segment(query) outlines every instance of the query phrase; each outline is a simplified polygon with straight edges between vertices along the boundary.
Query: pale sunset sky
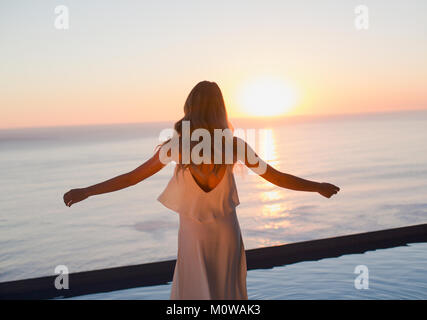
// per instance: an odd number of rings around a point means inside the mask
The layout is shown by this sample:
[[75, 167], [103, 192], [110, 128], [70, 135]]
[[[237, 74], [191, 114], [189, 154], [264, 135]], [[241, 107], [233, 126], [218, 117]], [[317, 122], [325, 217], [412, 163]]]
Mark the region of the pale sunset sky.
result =
[[[338, 114], [427, 109], [427, 0], [388, 1], [372, 0], [362, 2], [345, 0], [325, 1], [246, 0], [208, 1], [118, 1], [98, 0], [48, 1], [0, 0], [0, 59], [1, 63], [0, 84], [0, 128], [137, 122], [178, 120], [182, 115], [185, 98], [196, 83], [202, 80], [216, 81], [222, 89], [230, 117], [247, 117]], [[357, 30], [354, 25], [356, 5], [365, 4], [369, 10], [369, 30]], [[69, 30], [58, 30], [54, 27], [55, 9], [60, 4], [69, 8]]]

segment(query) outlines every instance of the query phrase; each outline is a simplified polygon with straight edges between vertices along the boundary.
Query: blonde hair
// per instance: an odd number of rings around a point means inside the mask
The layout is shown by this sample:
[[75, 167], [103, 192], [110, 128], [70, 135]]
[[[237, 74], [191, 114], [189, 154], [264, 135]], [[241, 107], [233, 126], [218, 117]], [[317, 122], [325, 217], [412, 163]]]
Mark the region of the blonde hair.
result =
[[[180, 139], [180, 145], [182, 145], [182, 125], [183, 121], [189, 121], [190, 125], [190, 135], [197, 129], [204, 129], [208, 130], [213, 142], [214, 132], [215, 129], [228, 129], [233, 130], [232, 126], [228, 120], [225, 104], [222, 93], [219, 87], [215, 82], [205, 81], [201, 81], [192, 89], [187, 98], [184, 105], [184, 116], [174, 124], [174, 128]], [[195, 165], [190, 159], [190, 164], [177, 163], [178, 170], [184, 169], [190, 166], [195, 167]], [[215, 175], [224, 164], [214, 164], [213, 171]], [[168, 139], [160, 145], [160, 147], [169, 141]], [[199, 142], [195, 141], [191, 147]], [[214, 148], [214, 143], [211, 143], [212, 148]], [[214, 152], [211, 153], [213, 157]]]

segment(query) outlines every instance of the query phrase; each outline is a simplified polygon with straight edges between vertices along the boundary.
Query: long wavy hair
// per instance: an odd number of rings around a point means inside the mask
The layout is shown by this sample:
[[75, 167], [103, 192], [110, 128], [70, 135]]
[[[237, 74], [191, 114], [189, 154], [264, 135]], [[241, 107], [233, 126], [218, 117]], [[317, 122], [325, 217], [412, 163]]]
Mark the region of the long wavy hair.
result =
[[[208, 130], [211, 136], [212, 158], [214, 154], [214, 147], [213, 138], [215, 129], [228, 129], [233, 130], [232, 126], [228, 119], [226, 108], [222, 93], [217, 83], [208, 81], [201, 81], [192, 89], [187, 98], [184, 105], [184, 116], [174, 124], [174, 128], [180, 139], [180, 145], [182, 145], [182, 127], [183, 121], [189, 121], [190, 125], [190, 136], [194, 130], [201, 128]], [[190, 166], [198, 170], [196, 166], [190, 159], [190, 163], [188, 164], [177, 163], [177, 169], [179, 170], [184, 169]], [[217, 174], [219, 170], [225, 164], [214, 164], [212, 173]], [[191, 148], [199, 142], [195, 141], [191, 143]], [[159, 145], [161, 146], [171, 140], [170, 139]]]

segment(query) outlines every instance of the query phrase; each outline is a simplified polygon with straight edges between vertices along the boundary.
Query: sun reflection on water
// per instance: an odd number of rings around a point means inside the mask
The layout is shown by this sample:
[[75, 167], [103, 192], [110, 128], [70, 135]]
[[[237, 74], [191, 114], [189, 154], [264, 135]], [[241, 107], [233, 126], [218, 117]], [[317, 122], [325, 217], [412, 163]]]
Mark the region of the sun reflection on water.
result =
[[[273, 185], [269, 182], [263, 179], [261, 184], [258, 188], [260, 189], [259, 195], [260, 199], [263, 204], [261, 209], [264, 222], [267, 222], [260, 225], [262, 229], [277, 229], [288, 228], [291, 224], [287, 218], [289, 217], [289, 208], [285, 198], [285, 191]], [[260, 131], [259, 140], [260, 151], [259, 153], [262, 158], [270, 164], [274, 166], [278, 162], [276, 148], [274, 133], [272, 129], [267, 129]]]
[[277, 156], [275, 140], [273, 130], [271, 129], [264, 129], [259, 131], [259, 144], [260, 148], [259, 153], [262, 159], [263, 159], [273, 165], [277, 163]]
[[274, 203], [270, 204], [267, 204], [263, 205], [262, 211], [262, 215], [265, 217], [270, 218], [276, 218], [287, 217], [289, 216], [289, 212], [288, 212], [285, 204], [283, 203]]
[[290, 221], [286, 220], [282, 220], [284, 221], [274, 222], [273, 222], [266, 224], [264, 224], [263, 227], [265, 229], [279, 229], [288, 228], [290, 225]]

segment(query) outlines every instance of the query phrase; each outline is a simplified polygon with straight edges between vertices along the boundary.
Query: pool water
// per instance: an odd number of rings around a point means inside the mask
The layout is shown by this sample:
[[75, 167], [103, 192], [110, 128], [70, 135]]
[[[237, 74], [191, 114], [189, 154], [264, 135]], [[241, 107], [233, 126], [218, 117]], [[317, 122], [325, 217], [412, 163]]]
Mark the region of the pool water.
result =
[[[352, 254], [334, 258], [329, 258], [316, 261], [307, 261], [270, 269], [254, 270], [248, 271], [247, 284], [249, 299], [266, 299], [277, 300], [300, 299], [427, 299], [427, 243], [418, 243], [394, 248], [371, 251], [361, 254]], [[169, 299], [171, 284], [137, 288], [75, 297], [70, 299]], [[355, 285], [355, 279], [361, 275], [355, 272], [355, 268], [360, 265], [367, 266], [368, 289], [357, 289]]]

